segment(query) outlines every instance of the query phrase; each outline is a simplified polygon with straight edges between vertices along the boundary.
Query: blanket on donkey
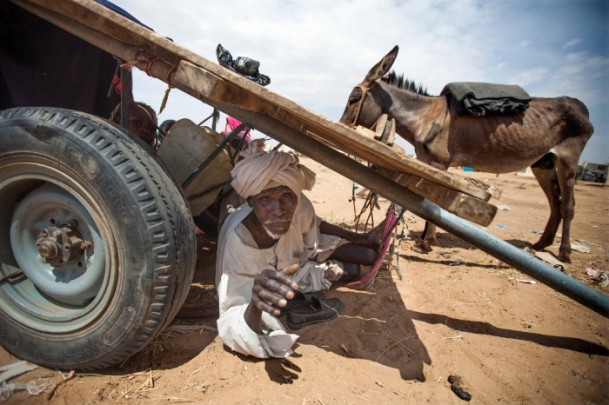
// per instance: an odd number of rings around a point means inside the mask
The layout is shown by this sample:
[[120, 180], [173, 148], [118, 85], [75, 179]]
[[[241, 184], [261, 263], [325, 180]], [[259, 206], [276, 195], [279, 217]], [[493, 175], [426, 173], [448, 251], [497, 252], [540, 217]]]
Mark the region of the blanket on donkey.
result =
[[461, 115], [469, 114], [477, 116], [482, 116], [490, 114], [511, 114], [523, 111], [528, 108], [528, 103], [531, 99], [528, 93], [519, 86], [477, 82], [457, 82], [447, 84], [440, 94], [448, 98], [450, 103], [456, 105], [458, 114]]

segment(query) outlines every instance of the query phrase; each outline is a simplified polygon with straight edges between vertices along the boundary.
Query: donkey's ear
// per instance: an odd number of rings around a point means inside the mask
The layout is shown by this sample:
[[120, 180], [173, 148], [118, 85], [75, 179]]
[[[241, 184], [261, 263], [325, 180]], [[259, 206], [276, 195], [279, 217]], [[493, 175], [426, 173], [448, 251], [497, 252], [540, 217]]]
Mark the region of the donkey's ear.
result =
[[363, 83], [367, 84], [371, 84], [378, 81], [382, 77], [387, 73], [393, 64], [396, 58], [398, 53], [399, 48], [397, 45], [385, 56], [369, 71], [364, 80]]

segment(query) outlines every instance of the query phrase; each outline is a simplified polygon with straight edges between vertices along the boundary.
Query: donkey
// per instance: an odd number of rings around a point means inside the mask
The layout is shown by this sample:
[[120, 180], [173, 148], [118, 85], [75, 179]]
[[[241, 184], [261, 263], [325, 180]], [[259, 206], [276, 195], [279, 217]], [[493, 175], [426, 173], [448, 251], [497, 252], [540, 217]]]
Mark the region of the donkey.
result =
[[[541, 250], [552, 244], [562, 219], [562, 238], [559, 249], [559, 260], [570, 263], [570, 228], [574, 213], [574, 185], [579, 158], [593, 131], [586, 106], [580, 101], [571, 97], [541, 98], [533, 97], [524, 111], [508, 115], [458, 116], [445, 96], [429, 96], [423, 91], [410, 83], [409, 88], [403, 88], [384, 78], [398, 55], [397, 45], [370, 70], [363, 81], [352, 90], [340, 122], [353, 127], [357, 125], [371, 128], [382, 114], [387, 114], [389, 119], [394, 118], [396, 123], [396, 133], [413, 145], [418, 159], [438, 169], [445, 170], [452, 166], [470, 166], [479, 171], [494, 173], [506, 173], [516, 171], [530, 166], [550, 205], [550, 216], [541, 237], [532, 247], [536, 250]], [[436, 238], [435, 225], [427, 223], [417, 246], [424, 253], [429, 252]]]

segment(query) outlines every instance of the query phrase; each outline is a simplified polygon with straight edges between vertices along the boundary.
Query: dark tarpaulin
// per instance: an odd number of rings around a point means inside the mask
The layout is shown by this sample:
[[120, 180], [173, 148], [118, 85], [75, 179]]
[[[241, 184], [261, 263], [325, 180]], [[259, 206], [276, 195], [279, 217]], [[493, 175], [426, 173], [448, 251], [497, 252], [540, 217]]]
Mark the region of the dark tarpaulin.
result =
[[450, 104], [455, 106], [458, 115], [466, 115], [483, 116], [493, 114], [514, 114], [522, 112], [528, 108], [528, 104], [531, 98], [526, 91], [517, 85], [510, 85], [476, 82], [456, 82], [454, 83], [448, 83], [440, 93], [448, 99]]
[[57, 107], [82, 111], [107, 118], [120, 100], [120, 96], [114, 90], [108, 95], [117, 64], [116, 60], [113, 56], [5, 0], [0, 0], [0, 109], [24, 106], [34, 106]]

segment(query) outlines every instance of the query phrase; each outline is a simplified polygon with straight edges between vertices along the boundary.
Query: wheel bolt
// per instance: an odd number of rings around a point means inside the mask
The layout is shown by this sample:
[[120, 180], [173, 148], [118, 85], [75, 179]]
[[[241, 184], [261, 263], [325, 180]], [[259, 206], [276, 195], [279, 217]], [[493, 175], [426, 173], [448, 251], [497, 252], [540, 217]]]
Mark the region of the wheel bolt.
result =
[[58, 244], [51, 240], [41, 240], [37, 245], [38, 250], [41, 256], [47, 260], [50, 260], [58, 256], [59, 251], [58, 247], [59, 248]]

